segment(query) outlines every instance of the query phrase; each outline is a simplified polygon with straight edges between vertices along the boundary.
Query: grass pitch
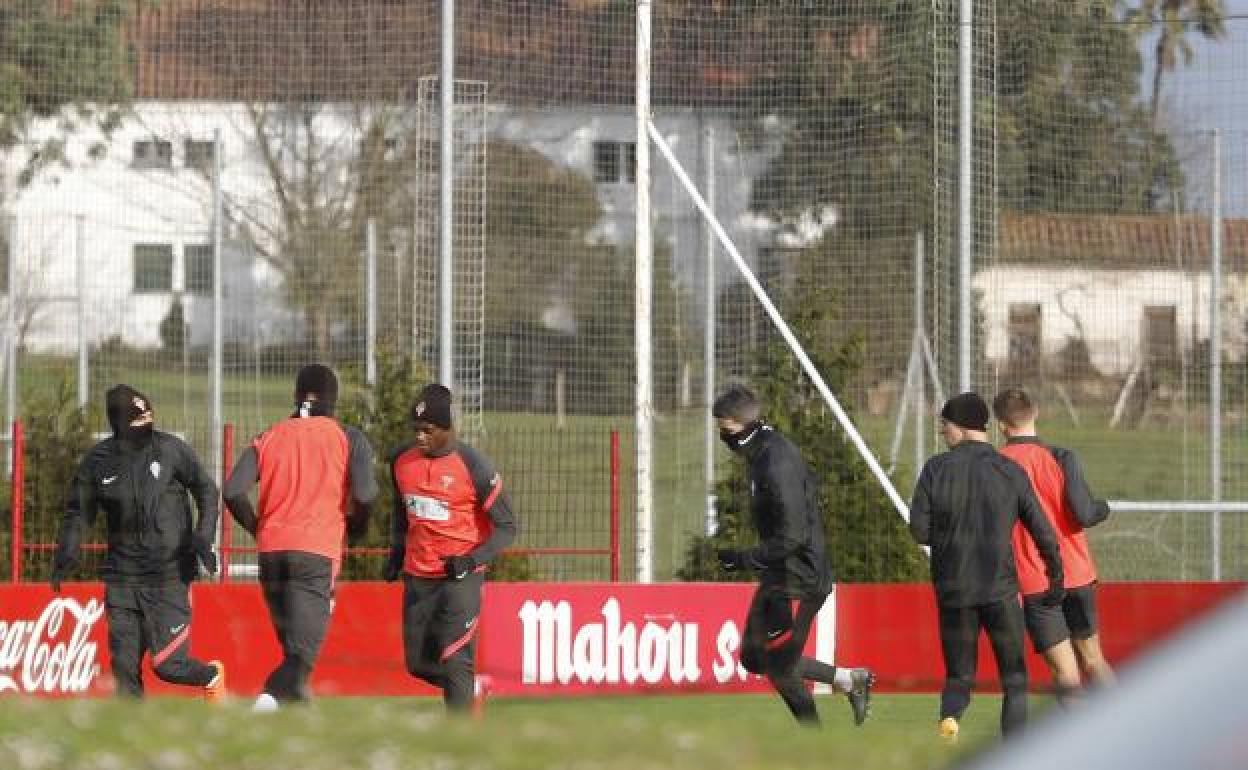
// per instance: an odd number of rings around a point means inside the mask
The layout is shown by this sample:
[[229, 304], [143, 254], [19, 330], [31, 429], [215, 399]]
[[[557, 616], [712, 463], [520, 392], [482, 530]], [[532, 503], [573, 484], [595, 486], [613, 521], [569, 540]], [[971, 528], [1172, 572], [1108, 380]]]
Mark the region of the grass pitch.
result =
[[[371, 770], [489, 768], [581, 768], [637, 770], [644, 768], [762, 768], [843, 767], [861, 770], [944, 768], [996, 740], [999, 697], [977, 695], [964, 721], [960, 743], [952, 748], [936, 739], [935, 695], [876, 696], [870, 721], [855, 729], [842, 695], [818, 698], [824, 725], [819, 731], [798, 728], [776, 696], [732, 696], [493, 699], [483, 722], [447, 718], [438, 700], [389, 698], [324, 698], [307, 707], [254, 716], [243, 699], [218, 709], [193, 699], [167, 698], [131, 703], [112, 700], [68, 700], [0, 699], [0, 767], [12, 770], [92, 769], [97, 770], [260, 770], [361, 768]], [[1041, 711], [1043, 700], [1033, 704], [1033, 713]]]

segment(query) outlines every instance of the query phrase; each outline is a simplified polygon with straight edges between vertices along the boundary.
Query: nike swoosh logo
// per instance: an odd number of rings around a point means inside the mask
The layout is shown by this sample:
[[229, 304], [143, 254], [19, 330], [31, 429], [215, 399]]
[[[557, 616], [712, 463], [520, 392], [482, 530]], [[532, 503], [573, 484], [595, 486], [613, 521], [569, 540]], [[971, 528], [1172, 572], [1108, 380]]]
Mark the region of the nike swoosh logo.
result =
[[176, 634], [182, 630], [185, 626], [185, 624], [182, 624], [175, 626], [170, 629], [170, 633]]
[[785, 632], [781, 630], [776, 631], [768, 631], [766, 634], [768, 638], [773, 639], [777, 638]]
[[113, 482], [119, 477], [115, 475], [102, 479], [101, 482], [104, 486], [110, 484]]

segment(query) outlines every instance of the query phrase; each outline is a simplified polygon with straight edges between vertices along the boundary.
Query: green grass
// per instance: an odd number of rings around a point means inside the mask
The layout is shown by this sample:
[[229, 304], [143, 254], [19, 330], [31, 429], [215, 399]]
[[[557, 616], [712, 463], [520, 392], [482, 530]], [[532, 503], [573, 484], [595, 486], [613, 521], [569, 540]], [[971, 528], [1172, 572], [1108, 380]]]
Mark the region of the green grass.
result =
[[218, 710], [193, 699], [164, 698], [136, 704], [112, 700], [0, 699], [0, 766], [12, 770], [67, 768], [212, 768], [216, 770], [273, 770], [277, 768], [497, 768], [730, 768], [734, 770], [844, 767], [856, 770], [912, 770], [947, 767], [963, 756], [996, 741], [999, 697], [977, 696], [967, 714], [958, 746], [945, 746], [935, 737], [935, 695], [878, 696], [874, 701], [872, 719], [862, 728], [853, 727], [843, 697], [831, 696], [818, 699], [825, 725], [819, 730], [799, 729], [774, 695], [530, 699], [494, 699], [483, 722], [447, 718], [436, 699], [364, 698], [319, 699], [310, 706], [262, 716], [251, 714], [241, 700]]

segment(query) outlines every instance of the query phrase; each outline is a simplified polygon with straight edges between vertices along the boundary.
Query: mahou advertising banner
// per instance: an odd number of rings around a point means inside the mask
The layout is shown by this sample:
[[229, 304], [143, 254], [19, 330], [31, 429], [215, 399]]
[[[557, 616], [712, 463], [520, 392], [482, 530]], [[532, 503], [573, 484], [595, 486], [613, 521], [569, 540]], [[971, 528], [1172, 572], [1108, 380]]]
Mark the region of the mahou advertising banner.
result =
[[[485, 634], [479, 656], [481, 668], [495, 676], [501, 694], [553, 695], [558, 693], [661, 691], [737, 691], [766, 689], [766, 683], [739, 667], [738, 656], [744, 619], [754, 588], [747, 584], [681, 584], [641, 585], [609, 584], [491, 584], [489, 592]], [[833, 661], [835, 638], [835, 593], [824, 606], [808, 640], [806, 654]]]
[[[602, 584], [490, 583], [486, 585], [477, 650], [478, 670], [494, 676], [496, 694], [512, 696], [608, 693], [760, 691], [767, 684], [743, 671], [737, 663], [743, 621], [754, 586], [747, 584]], [[67, 584], [64, 593], [54, 595], [45, 584], [0, 585], [0, 696], [72, 697], [113, 693], [102, 584]], [[805, 653], [825, 661], [875, 669], [881, 690], [935, 691], [943, 676], [932, 589], [926, 584], [839, 585], [816, 620]], [[400, 617], [402, 589], [398, 584], [350, 583], [338, 586], [334, 614], [310, 685], [317, 695], [429, 695], [435, 693], [404, 670]], [[257, 584], [197, 584], [192, 591], [191, 653], [203, 660], [221, 659], [227, 666], [229, 691], [238, 696], [255, 696], [281, 655]], [[1112, 663], [1121, 663], [1245, 588], [1242, 583], [1130, 583], [1103, 585], [1097, 595], [1104, 647]], [[146, 665], [145, 680], [148, 692], [194, 694], [194, 690], [160, 683]], [[1047, 670], [1028, 645], [1033, 686], [1047, 686]], [[988, 687], [995, 672], [986, 642], [980, 646], [980, 676]]]

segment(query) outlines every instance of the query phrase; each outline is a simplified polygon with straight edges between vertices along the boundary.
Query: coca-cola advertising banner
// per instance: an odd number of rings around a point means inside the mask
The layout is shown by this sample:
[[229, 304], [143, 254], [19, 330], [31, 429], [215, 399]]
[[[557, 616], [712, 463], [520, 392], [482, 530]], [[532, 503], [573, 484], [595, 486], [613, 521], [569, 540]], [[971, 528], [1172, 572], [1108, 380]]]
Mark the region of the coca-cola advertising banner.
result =
[[[743, 621], [754, 586], [743, 584], [588, 584], [492, 583], [486, 585], [477, 649], [478, 669], [493, 676], [498, 695], [526, 695], [654, 691], [673, 692], [765, 690], [765, 683], [741, 670], [737, 660]], [[37, 585], [0, 585], [0, 693], [51, 696], [103, 695], [112, 693], [102, 584], [72, 584], [61, 595]], [[930, 585], [839, 585], [816, 621], [805, 652], [826, 661], [876, 669], [881, 689], [930, 690], [939, 688], [942, 672], [935, 608]], [[415, 695], [435, 692], [406, 674], [403, 664], [400, 618], [401, 590], [399, 584], [350, 583], [339, 586], [332, 621], [311, 684], [319, 695]], [[258, 586], [198, 584], [193, 588], [192, 654], [204, 660], [221, 659], [227, 666], [229, 690], [239, 696], [255, 695], [281, 655]], [[1239, 583], [1106, 584], [1098, 594], [1103, 643], [1110, 660], [1118, 664], [1243, 588]], [[148, 666], [144, 677], [149, 693], [189, 692], [157, 681]], [[1048, 683], [1043, 663], [1028, 650], [1034, 684]], [[986, 646], [980, 675], [993, 675]]]

